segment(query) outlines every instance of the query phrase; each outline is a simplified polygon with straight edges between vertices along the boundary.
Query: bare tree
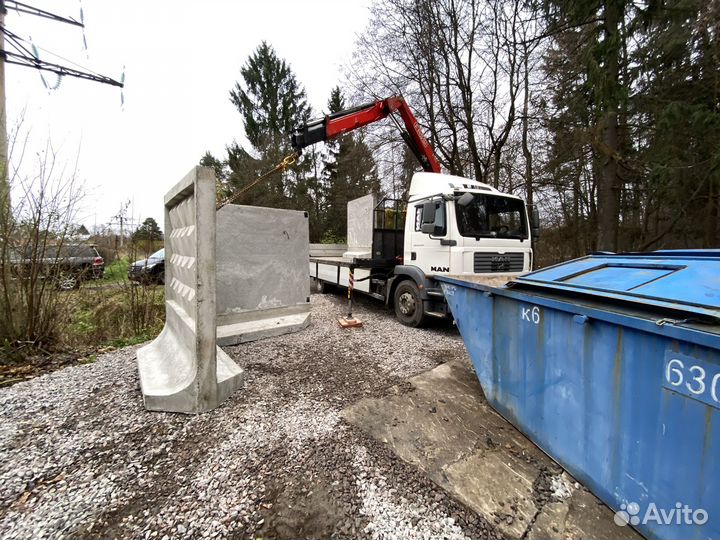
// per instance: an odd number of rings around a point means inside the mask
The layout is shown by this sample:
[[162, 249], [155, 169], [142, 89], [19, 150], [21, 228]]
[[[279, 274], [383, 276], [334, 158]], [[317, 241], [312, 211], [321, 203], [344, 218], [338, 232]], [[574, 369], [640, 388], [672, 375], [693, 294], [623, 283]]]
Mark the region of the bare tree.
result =
[[505, 181], [509, 169], [503, 165], [503, 152], [513, 137], [524, 87], [524, 57], [533, 53], [536, 45], [526, 45], [537, 25], [531, 23], [532, 13], [523, 2], [499, 0], [379, 0], [373, 7], [369, 29], [358, 39], [358, 48], [348, 72], [349, 84], [362, 96], [382, 97], [394, 93], [402, 93], [415, 111], [421, 125], [425, 129], [442, 165], [449, 173], [470, 177], [499, 186]]
[[0, 337], [6, 345], [40, 347], [50, 345], [56, 336], [62, 315], [59, 305], [60, 297], [56, 285], [61, 266], [57, 264], [61, 249], [68, 237], [76, 218], [83, 191], [75, 175], [76, 166], [64, 167], [50, 141], [37, 155], [30, 174], [21, 173], [29, 139], [20, 122], [9, 138], [9, 191], [0, 207], [7, 208], [0, 217], [0, 333]]

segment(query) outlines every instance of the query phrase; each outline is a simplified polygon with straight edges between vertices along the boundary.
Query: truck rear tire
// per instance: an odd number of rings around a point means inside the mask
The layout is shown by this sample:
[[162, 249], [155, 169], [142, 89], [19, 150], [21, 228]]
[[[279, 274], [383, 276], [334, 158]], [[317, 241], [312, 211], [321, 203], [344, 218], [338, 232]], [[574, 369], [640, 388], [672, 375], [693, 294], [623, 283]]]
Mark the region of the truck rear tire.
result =
[[404, 280], [396, 288], [394, 294], [394, 308], [397, 319], [404, 325], [412, 327], [422, 327], [426, 322], [426, 318], [423, 307], [423, 302], [417, 285], [411, 280]]

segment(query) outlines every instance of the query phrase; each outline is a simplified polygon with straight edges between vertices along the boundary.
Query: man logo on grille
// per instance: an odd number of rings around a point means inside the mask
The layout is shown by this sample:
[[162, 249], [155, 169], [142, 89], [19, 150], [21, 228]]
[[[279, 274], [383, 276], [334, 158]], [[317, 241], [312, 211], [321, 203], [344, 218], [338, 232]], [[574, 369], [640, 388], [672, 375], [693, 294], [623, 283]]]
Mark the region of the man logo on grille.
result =
[[491, 256], [491, 269], [494, 271], [509, 271], [510, 267], [510, 260], [509, 256]]

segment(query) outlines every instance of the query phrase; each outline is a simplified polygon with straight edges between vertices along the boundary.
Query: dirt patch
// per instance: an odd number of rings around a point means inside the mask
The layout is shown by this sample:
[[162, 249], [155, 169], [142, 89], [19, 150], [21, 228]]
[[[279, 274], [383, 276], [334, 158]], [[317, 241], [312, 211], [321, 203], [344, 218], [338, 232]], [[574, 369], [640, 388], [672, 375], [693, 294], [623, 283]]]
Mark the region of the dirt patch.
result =
[[0, 363], [0, 391], [15, 384], [29, 380], [39, 376], [59, 370], [69, 366], [91, 363], [95, 360], [98, 354], [102, 354], [112, 351], [113, 347], [94, 348], [90, 346], [67, 351], [63, 351], [44, 354], [36, 354], [20, 360], [13, 361], [5, 360]]
[[355, 484], [346, 478], [349, 471], [342, 464], [347, 457], [342, 450], [344, 446], [339, 438], [331, 437], [308, 449], [299, 460], [301, 466], [297, 474], [286, 478], [272, 479], [266, 491], [265, 502], [261, 504], [262, 525], [258, 532], [262, 537], [273, 538], [289, 538], [293, 537], [316, 538], [335, 536], [339, 534], [355, 535], [363, 528], [362, 520], [357, 519], [359, 504]]
[[464, 351], [459, 351], [453, 348], [449, 348], [445, 349], [442, 349], [430, 351], [427, 356], [438, 365], [463, 357], [465, 353]]

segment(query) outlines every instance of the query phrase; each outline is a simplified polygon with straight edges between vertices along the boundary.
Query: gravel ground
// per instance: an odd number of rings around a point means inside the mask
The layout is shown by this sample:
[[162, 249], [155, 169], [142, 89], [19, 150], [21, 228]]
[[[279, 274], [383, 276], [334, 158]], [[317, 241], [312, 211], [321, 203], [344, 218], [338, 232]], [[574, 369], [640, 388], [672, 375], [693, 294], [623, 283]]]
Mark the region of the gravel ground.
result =
[[335, 319], [344, 311], [342, 298], [329, 295], [312, 295], [312, 325], [302, 332], [225, 349], [246, 371], [244, 387], [213, 412], [198, 416], [146, 412], [142, 406], [133, 347], [105, 354], [92, 365], [70, 367], [0, 391], [0, 535], [3, 539], [116, 537], [145, 539], [266, 537], [275, 538], [359, 537], [370, 538], [453, 539], [498, 537], [494, 526], [453, 501], [421, 472], [397, 459], [391, 451], [343, 421], [338, 412], [360, 398], [408, 391], [407, 378], [466, 354], [460, 337], [450, 326], [423, 330], [405, 328], [380, 306], [361, 299], [354, 312], [366, 323], [363, 329], [340, 330]]

